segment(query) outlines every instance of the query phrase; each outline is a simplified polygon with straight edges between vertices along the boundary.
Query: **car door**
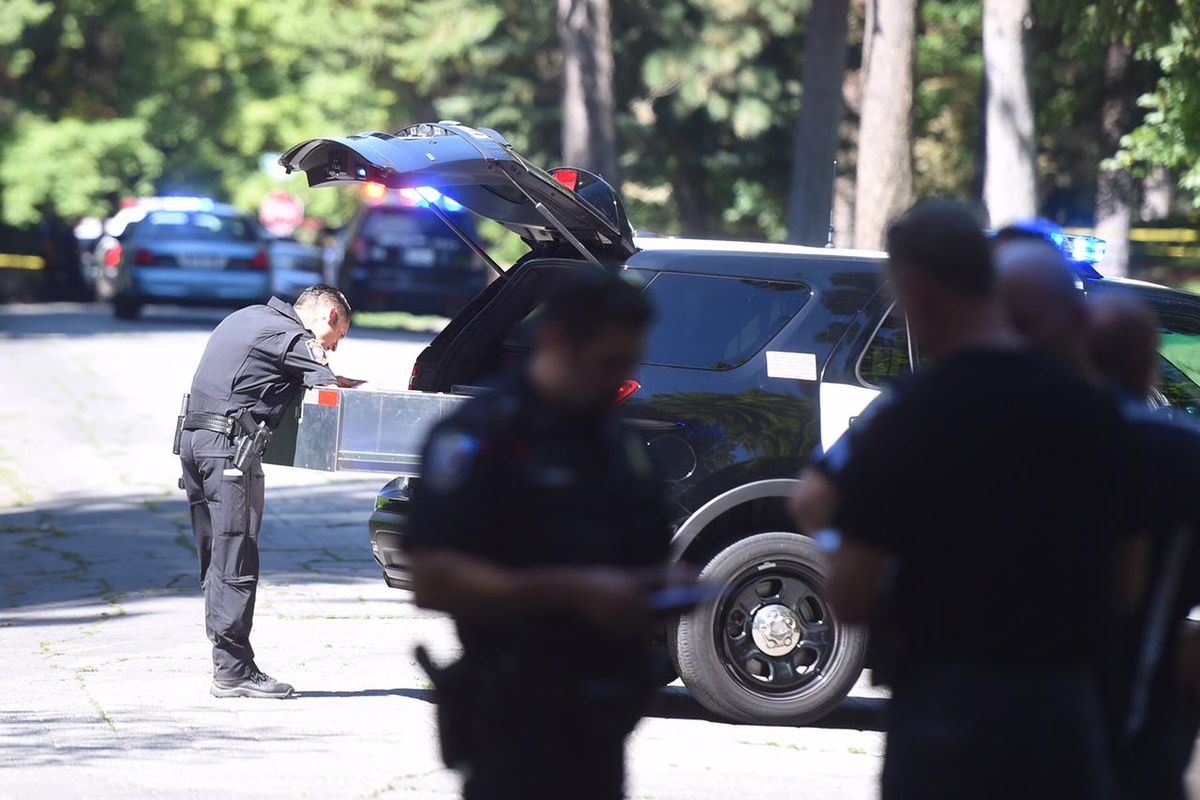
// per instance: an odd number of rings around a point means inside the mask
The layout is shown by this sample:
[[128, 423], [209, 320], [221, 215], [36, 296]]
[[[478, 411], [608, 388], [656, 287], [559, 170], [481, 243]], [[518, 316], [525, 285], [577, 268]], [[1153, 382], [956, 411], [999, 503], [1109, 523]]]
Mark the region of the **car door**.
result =
[[891, 381], [909, 372], [917, 359], [905, 317], [887, 297], [886, 293], [881, 292], [864, 307], [829, 361], [822, 376], [820, 391], [821, 445], [827, 452]]

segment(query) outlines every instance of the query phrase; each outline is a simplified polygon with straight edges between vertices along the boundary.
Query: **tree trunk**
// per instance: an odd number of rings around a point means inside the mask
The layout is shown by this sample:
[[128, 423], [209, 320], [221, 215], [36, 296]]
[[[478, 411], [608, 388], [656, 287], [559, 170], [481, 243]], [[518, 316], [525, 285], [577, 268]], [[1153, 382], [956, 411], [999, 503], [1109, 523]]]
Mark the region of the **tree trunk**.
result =
[[795, 243], [819, 246], [827, 243], [834, 190], [834, 164], [838, 151], [838, 135], [843, 114], [842, 94], [848, 53], [848, 0], [819, 0], [812, 4], [806, 33], [803, 74], [802, 99], [793, 154], [791, 181], [787, 210], [788, 241]]
[[[1133, 210], [1134, 180], [1128, 171], [1123, 169], [1107, 170], [1101, 169], [1098, 174], [1095, 219], [1096, 234], [1107, 241], [1106, 256], [1098, 266], [1103, 274], [1123, 277], [1128, 274], [1129, 238]], [[1128, 129], [1134, 99], [1128, 79], [1132, 51], [1129, 45], [1122, 43], [1113, 43], [1108, 46], [1105, 62], [1105, 94], [1101, 109], [1101, 128], [1104, 157], [1112, 156], [1119, 149], [1121, 137]]]
[[562, 157], [564, 165], [580, 167], [599, 173], [615, 187], [619, 187], [619, 177], [614, 117], [613, 64], [609, 0], [558, 0], [558, 25], [564, 64], [563, 97]]
[[680, 228], [682, 236], [711, 236], [711, 217], [712, 205], [709, 200], [706, 182], [706, 172], [699, 160], [687, 159], [677, 163], [671, 174], [672, 193], [675, 200]]
[[1172, 215], [1175, 203], [1175, 178], [1167, 168], [1159, 166], [1155, 168], [1143, 179], [1141, 188], [1142, 202], [1140, 218], [1145, 221], [1157, 221], [1167, 219]]
[[986, 88], [986, 157], [984, 187], [984, 198], [992, 226], [997, 228], [1017, 220], [1035, 216], [1037, 212], [1035, 122], [1028, 72], [1027, 32], [1031, 24], [1030, 8], [1031, 0], [984, 0], [983, 47]]
[[916, 0], [873, 0], [868, 5], [865, 35], [862, 111], [858, 140], [855, 209], [855, 244], [859, 248], [879, 249], [883, 247], [886, 224], [910, 204], [912, 195], [911, 130], [916, 14]]

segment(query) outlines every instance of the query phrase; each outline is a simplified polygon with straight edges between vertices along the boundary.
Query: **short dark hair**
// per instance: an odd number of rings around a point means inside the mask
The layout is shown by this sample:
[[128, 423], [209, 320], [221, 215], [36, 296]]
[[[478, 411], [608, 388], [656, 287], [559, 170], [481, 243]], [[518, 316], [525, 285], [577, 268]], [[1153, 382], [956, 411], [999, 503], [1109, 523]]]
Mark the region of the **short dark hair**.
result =
[[606, 326], [615, 324], [635, 330], [643, 330], [649, 326], [654, 316], [653, 307], [638, 288], [605, 270], [580, 266], [577, 273], [563, 278], [552, 290], [546, 302], [542, 317], [542, 324], [561, 328], [571, 346], [579, 347], [595, 336]]
[[337, 310], [340, 316], [349, 321], [352, 310], [350, 305], [342, 292], [334, 286], [326, 284], [316, 284], [304, 289], [297, 298], [294, 306], [298, 307], [313, 304], [324, 304], [333, 305]]
[[887, 249], [890, 260], [904, 268], [921, 271], [944, 288], [960, 295], [981, 299], [989, 296], [994, 289], [995, 277], [989, 242], [973, 214], [965, 206], [945, 200], [925, 200], [919, 202], [891, 222], [887, 231]]

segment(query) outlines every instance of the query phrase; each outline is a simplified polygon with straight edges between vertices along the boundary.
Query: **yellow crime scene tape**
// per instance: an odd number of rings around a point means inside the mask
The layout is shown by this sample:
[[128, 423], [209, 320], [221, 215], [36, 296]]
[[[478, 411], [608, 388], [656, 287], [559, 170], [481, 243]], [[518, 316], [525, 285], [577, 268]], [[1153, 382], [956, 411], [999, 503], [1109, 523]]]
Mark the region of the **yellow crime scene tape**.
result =
[[45, 266], [45, 260], [40, 256], [21, 254], [14, 254], [0, 253], [0, 268], [5, 268], [31, 270], [42, 270]]

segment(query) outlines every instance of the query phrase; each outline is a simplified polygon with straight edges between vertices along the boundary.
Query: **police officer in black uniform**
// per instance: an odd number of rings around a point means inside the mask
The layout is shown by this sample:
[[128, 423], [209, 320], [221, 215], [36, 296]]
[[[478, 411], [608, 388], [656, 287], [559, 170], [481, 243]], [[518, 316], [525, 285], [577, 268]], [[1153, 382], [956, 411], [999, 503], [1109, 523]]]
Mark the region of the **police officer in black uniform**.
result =
[[320, 285], [306, 289], [293, 306], [273, 297], [268, 304], [248, 307], [232, 313], [214, 329], [196, 372], [180, 423], [176, 452], [180, 455], [204, 590], [206, 630], [213, 647], [213, 695], [219, 697], [288, 697], [293, 688], [266, 675], [256, 665], [250, 639], [259, 569], [258, 536], [265, 498], [260, 450], [302, 388], [328, 385], [355, 386], [357, 382], [335, 376], [328, 365], [327, 351], [333, 351], [349, 329], [350, 308], [342, 293], [330, 286]]
[[599, 270], [557, 287], [545, 305], [540, 335], [530, 361], [505, 379], [496, 391], [471, 400], [433, 431], [425, 449], [422, 480], [415, 486], [408, 539], [417, 604], [453, 614], [463, 647], [463, 660], [435, 676], [443, 754], [449, 765], [466, 771], [466, 798], [617, 798], [623, 795], [625, 742], [654, 686], [655, 662], [645, 636], [654, 620], [650, 593], [663, 582], [670, 535], [663, 497], [642, 439], [613, 415], [614, 397], [639, 360], [652, 311], [637, 289]]

